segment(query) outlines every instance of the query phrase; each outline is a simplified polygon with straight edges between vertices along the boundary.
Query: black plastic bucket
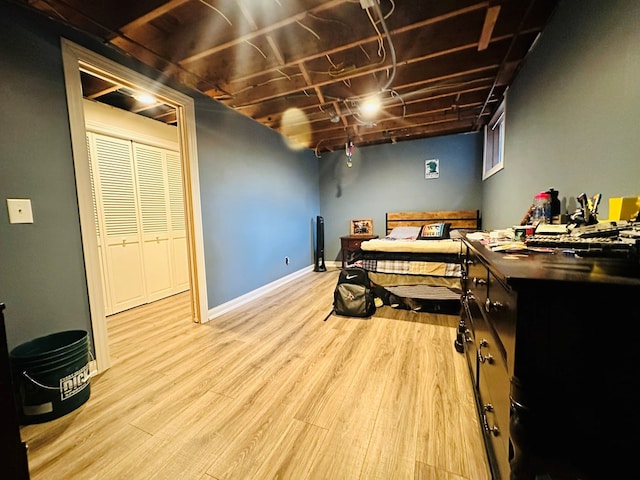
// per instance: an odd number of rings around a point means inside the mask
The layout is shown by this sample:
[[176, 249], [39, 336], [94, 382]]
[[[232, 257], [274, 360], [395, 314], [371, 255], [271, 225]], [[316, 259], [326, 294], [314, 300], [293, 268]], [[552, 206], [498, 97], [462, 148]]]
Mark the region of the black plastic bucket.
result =
[[21, 424], [41, 423], [58, 418], [74, 410], [86, 402], [90, 395], [90, 379], [88, 333], [82, 330], [71, 330], [37, 338], [16, 347], [10, 352], [10, 356], [18, 403], [21, 408]]

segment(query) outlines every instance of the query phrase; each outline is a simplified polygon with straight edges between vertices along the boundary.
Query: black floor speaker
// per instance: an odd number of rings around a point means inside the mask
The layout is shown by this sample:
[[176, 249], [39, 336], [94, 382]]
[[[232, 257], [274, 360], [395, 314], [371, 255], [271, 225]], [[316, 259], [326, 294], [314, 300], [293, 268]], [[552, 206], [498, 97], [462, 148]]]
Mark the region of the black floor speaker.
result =
[[326, 271], [324, 251], [324, 221], [322, 216], [317, 216], [316, 221], [316, 239], [315, 260], [315, 264], [314, 271], [318, 272], [322, 272]]

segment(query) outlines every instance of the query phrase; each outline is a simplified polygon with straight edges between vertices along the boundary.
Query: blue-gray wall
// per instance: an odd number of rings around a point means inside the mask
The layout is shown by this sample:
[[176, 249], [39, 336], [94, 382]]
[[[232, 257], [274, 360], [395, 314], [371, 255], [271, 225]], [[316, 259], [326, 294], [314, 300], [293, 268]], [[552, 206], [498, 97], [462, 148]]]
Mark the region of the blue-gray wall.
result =
[[[374, 234], [385, 236], [385, 213], [393, 211], [480, 209], [482, 204], [481, 180], [483, 135], [479, 133], [457, 135], [360, 148], [356, 147], [352, 159], [352, 168], [347, 167], [346, 151], [338, 151], [322, 155], [320, 170], [320, 199], [325, 228], [325, 257], [329, 260], [338, 260], [340, 245], [339, 236], [349, 235], [350, 219], [359, 218], [373, 218]], [[425, 179], [425, 160], [439, 159], [439, 179]]]
[[[293, 151], [286, 147], [279, 134], [212, 101], [205, 99], [196, 103], [196, 118], [208, 295], [210, 307], [226, 302], [313, 263], [313, 231], [310, 225], [319, 213], [318, 162], [311, 150]], [[285, 265], [285, 257], [289, 257], [290, 263]]]
[[535, 193], [553, 187], [559, 190], [564, 207], [572, 214], [576, 207], [575, 197], [584, 192], [590, 196], [596, 193], [603, 193], [600, 218], [608, 217], [608, 198], [640, 195], [640, 2], [636, 0], [563, 0], [555, 14], [510, 90], [506, 110], [505, 168], [483, 183], [483, 226], [490, 228], [503, 228], [520, 222], [532, 200]]
[[[91, 331], [74, 174], [59, 36], [52, 32], [41, 31], [39, 25], [16, 18], [0, 6], [0, 103], [4, 110], [0, 118], [0, 278], [0, 301], [6, 304], [7, 333], [10, 346], [43, 334], [69, 329], [82, 329]], [[31, 198], [34, 224], [9, 224], [6, 198]]]
[[[0, 100], [4, 111], [0, 118], [0, 247], [0, 301], [6, 304], [7, 330], [9, 347], [48, 333], [71, 329], [91, 330], [80, 230], [60, 43], [61, 35], [158, 81], [161, 75], [80, 34], [3, 1], [0, 6]], [[310, 226], [319, 213], [318, 160], [311, 150], [293, 151], [287, 148], [279, 135], [203, 96], [167, 81], [170, 85], [195, 98], [201, 197], [208, 299], [211, 308], [313, 264], [313, 232]], [[34, 224], [8, 224], [5, 198], [31, 198], [33, 206]], [[284, 256], [290, 257], [290, 264], [285, 266]]]

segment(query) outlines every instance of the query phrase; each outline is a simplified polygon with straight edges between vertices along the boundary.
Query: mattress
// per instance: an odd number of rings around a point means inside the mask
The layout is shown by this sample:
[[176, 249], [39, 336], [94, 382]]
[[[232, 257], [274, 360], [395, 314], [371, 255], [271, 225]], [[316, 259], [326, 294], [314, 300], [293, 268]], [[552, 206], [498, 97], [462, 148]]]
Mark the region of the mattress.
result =
[[457, 239], [427, 240], [417, 240], [391, 239], [383, 238], [381, 239], [374, 239], [365, 241], [361, 243], [361, 250], [364, 252], [382, 252], [405, 253], [431, 253], [455, 255], [460, 255], [463, 247], [461, 240]]

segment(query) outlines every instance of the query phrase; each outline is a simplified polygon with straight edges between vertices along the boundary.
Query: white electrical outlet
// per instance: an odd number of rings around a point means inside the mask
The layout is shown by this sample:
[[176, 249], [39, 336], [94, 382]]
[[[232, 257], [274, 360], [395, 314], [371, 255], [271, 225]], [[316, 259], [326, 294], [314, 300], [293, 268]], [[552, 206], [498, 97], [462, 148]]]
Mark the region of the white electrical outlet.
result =
[[9, 217], [9, 222], [14, 224], [17, 223], [33, 223], [33, 216], [30, 199], [7, 199], [7, 205]]

